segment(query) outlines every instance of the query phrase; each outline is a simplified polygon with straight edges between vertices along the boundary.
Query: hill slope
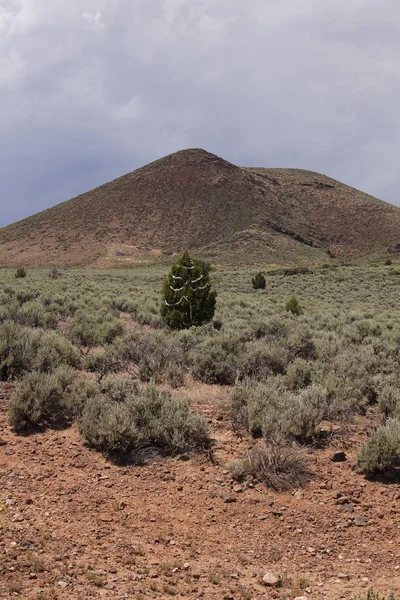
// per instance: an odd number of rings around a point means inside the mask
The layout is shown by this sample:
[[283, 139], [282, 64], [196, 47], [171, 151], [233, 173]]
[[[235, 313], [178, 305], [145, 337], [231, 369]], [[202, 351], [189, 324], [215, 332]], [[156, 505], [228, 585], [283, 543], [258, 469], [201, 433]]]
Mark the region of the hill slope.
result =
[[292, 169], [241, 168], [203, 150], [191, 149], [175, 153], [79, 196], [0, 230], [1, 263], [9, 265], [70, 264], [113, 264], [117, 262], [138, 262], [180, 251], [184, 248], [195, 250], [203, 255], [225, 260], [276, 262], [280, 263], [321, 261], [328, 252], [356, 257], [374, 254], [400, 243], [400, 209], [317, 173]]

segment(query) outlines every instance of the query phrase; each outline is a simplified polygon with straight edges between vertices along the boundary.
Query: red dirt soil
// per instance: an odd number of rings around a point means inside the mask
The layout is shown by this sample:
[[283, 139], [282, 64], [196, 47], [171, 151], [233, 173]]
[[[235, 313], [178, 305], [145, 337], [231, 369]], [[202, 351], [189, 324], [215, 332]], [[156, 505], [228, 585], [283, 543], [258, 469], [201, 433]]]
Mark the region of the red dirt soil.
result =
[[[365, 422], [351, 425], [346, 439], [333, 436], [329, 448], [308, 450], [307, 461], [317, 476], [301, 493], [276, 493], [257, 483], [238, 488], [229, 476], [228, 465], [248, 447], [248, 441], [234, 436], [226, 407], [230, 389], [196, 384], [174, 393], [185, 395], [194, 407], [206, 415], [215, 444], [212, 456], [192, 456], [189, 460], [165, 459], [141, 466], [120, 467], [109, 462], [100, 454], [84, 446], [76, 427], [60, 431], [50, 430], [24, 437], [14, 435], [7, 423], [7, 407], [11, 384], [0, 385], [0, 599], [20, 597], [25, 599], [148, 598], [258, 599], [265, 598], [357, 598], [371, 586], [376, 590], [400, 592], [400, 552], [399, 541], [400, 485], [369, 482], [355, 471], [352, 462], [364, 438]], [[279, 572], [283, 580], [280, 589], [267, 588], [261, 581], [265, 571]], [[330, 460], [332, 452], [343, 449], [347, 455], [347, 462], [335, 463]], [[361, 514], [368, 520], [366, 525], [358, 526], [354, 523]]]

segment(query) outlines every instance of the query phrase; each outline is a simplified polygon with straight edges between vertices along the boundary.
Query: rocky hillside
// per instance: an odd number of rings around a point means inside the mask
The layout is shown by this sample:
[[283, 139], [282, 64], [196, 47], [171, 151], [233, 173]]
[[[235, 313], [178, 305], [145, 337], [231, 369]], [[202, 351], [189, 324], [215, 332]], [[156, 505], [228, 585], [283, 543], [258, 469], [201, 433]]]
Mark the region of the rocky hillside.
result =
[[295, 262], [313, 263], [325, 260], [327, 255], [366, 256], [396, 248], [400, 242], [400, 209], [320, 174], [294, 169], [240, 168], [202, 149], [191, 149], [175, 153], [79, 196], [0, 230], [1, 264], [6, 265], [90, 264], [103, 265], [146, 262], [168, 256], [187, 248], [213, 260], [289, 264]]

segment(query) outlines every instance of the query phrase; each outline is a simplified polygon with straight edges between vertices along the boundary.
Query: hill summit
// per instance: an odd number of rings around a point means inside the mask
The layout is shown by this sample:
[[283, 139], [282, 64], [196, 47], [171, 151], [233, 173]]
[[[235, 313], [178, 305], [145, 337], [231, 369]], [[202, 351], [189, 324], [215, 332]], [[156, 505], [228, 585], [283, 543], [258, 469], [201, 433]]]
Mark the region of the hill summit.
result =
[[212, 260], [288, 264], [296, 262], [315, 263], [333, 255], [361, 257], [400, 247], [400, 209], [318, 173], [296, 169], [242, 168], [201, 149], [187, 149], [167, 156], [79, 196], [0, 230], [1, 264], [6, 265], [114, 265], [120, 263], [140, 263], [177, 253], [186, 248]]

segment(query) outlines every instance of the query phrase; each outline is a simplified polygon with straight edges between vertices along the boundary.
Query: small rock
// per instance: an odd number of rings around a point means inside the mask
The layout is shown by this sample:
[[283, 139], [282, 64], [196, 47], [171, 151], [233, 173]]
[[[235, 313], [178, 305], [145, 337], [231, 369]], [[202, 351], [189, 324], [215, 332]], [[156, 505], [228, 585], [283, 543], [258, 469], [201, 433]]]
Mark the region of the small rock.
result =
[[292, 495], [297, 499], [302, 499], [303, 497], [303, 492], [299, 490], [297, 491]]
[[111, 522], [113, 520], [112, 516], [106, 513], [103, 513], [99, 515], [99, 517], [100, 521], [105, 522]]
[[368, 518], [363, 515], [360, 515], [356, 517], [354, 521], [354, 524], [359, 527], [368, 525]]
[[348, 513], [350, 514], [354, 512], [354, 506], [351, 504], [345, 504], [340, 506], [339, 505], [338, 511], [342, 513]]
[[305, 596], [299, 596], [301, 597], [297, 597], [293, 600], [307, 600], [309, 599]]
[[339, 578], [337, 579], [346, 580], [350, 580], [351, 576], [348, 574], [347, 574], [341, 572], [339, 573], [338, 573], [337, 577]]
[[13, 522], [20, 522], [24, 521], [24, 518], [22, 514], [18, 513], [16, 513], [13, 519]]
[[104, 587], [106, 588], [104, 589], [114, 590], [116, 586], [115, 585], [113, 582], [108, 582]]
[[232, 496], [227, 495], [223, 495], [222, 498], [225, 504], [226, 503], [234, 503], [236, 502], [236, 498]]
[[233, 487], [233, 491], [237, 493], [239, 493], [243, 491], [243, 486], [242, 486], [238, 484]]
[[335, 499], [339, 499], [342, 495], [340, 491], [338, 490], [334, 490], [332, 494], [332, 497]]
[[268, 587], [280, 587], [282, 582], [282, 579], [280, 575], [276, 573], [272, 572], [266, 572], [263, 577], [263, 583]]
[[347, 458], [345, 452], [341, 451], [339, 452], [335, 452], [331, 457], [331, 461], [334, 462], [343, 462], [347, 460]]
[[65, 589], [68, 585], [68, 583], [64, 581], [58, 581], [58, 585], [63, 589]]
[[4, 446], [7, 445], [8, 442], [4, 440], [4, 439], [0, 437], [0, 446]]

